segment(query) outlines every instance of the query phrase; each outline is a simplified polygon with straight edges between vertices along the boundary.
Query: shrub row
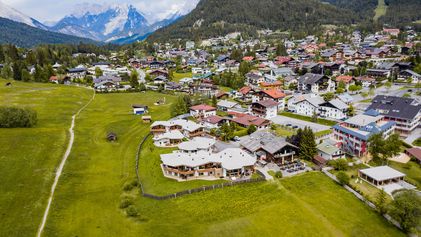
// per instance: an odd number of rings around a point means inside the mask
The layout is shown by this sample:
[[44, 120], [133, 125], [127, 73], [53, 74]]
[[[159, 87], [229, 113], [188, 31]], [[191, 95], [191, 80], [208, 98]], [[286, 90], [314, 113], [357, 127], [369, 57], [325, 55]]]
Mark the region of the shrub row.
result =
[[27, 108], [7, 107], [0, 107], [0, 128], [26, 128], [35, 126], [37, 122], [37, 115], [36, 111]]

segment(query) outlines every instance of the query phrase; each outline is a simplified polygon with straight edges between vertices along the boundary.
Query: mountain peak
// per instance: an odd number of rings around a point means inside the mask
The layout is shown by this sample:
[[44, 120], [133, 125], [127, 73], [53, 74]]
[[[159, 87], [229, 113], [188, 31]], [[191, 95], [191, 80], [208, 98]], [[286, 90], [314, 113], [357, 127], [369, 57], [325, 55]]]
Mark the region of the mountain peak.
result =
[[4, 3], [0, 0], [0, 17], [8, 19], [17, 22], [23, 23], [33, 27], [36, 27], [41, 29], [45, 29], [48, 28], [43, 25], [43, 24], [36, 20], [13, 8]]

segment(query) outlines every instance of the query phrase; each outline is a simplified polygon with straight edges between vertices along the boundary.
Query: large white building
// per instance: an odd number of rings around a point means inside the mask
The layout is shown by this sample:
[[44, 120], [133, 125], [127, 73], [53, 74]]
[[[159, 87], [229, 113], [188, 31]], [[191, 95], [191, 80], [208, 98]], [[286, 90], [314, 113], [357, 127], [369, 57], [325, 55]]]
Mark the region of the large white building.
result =
[[374, 111], [369, 111], [364, 114], [360, 114], [350, 118], [342, 123], [333, 126], [334, 132], [334, 138], [338, 143], [341, 149], [353, 155], [360, 156], [366, 155], [368, 150], [368, 141], [371, 136], [375, 134], [382, 133], [384, 138], [388, 138], [395, 130], [395, 122], [387, 121], [383, 118], [385, 117]]
[[179, 120], [165, 121], [155, 121], [151, 126], [151, 132], [154, 136], [153, 140], [155, 145], [161, 147], [171, 147], [176, 146], [181, 143], [185, 139], [187, 139], [204, 135], [205, 131], [203, 126], [192, 121], [180, 119]]
[[210, 179], [229, 178], [233, 179], [243, 177], [250, 177], [254, 171], [254, 165], [256, 162], [256, 157], [239, 148], [228, 148], [216, 153], [213, 150], [213, 145], [215, 144], [215, 140], [208, 138], [194, 138], [192, 141], [184, 142], [178, 146], [180, 150], [175, 151], [172, 153], [161, 155], [162, 166], [163, 172], [166, 177], [182, 180], [203, 179]]

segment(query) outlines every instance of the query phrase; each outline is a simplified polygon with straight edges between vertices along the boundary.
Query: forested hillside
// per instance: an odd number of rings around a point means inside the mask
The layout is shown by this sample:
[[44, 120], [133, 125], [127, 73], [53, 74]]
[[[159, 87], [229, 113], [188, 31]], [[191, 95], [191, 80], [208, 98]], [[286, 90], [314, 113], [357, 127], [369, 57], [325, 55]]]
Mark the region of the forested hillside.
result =
[[89, 43], [95, 43], [95, 41], [88, 39], [57, 33], [39, 29], [22, 23], [20, 23], [3, 18], [0, 18], [0, 44], [6, 43], [10, 43], [20, 47], [30, 47], [41, 44], [57, 44], [61, 43], [76, 44], [80, 42]]
[[181, 38], [188, 38], [192, 39], [203, 38], [221, 35], [235, 31], [241, 31], [250, 34], [256, 34], [256, 29], [291, 30], [298, 32], [310, 33], [315, 31], [320, 26], [324, 24], [353, 24], [360, 21], [360, 17], [348, 9], [338, 8], [331, 4], [322, 3], [316, 0], [261, 0], [257, 1], [253, 0], [202, 0], [195, 9], [185, 17], [174, 24], [159, 30], [148, 38], [150, 41]]
[[[421, 20], [421, 0], [385, 0], [385, 4], [387, 5], [387, 9], [386, 14], [379, 19], [383, 23], [389, 24], [395, 26], [399, 26], [401, 27], [407, 25], [408, 23], [415, 22]], [[421, 27], [421, 23], [419, 26]]]

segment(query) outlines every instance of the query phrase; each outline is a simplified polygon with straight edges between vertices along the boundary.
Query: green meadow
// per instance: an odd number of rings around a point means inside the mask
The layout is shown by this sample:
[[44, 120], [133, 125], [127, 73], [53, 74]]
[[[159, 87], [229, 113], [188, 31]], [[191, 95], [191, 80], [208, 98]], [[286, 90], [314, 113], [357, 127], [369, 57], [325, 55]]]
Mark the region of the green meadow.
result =
[[[132, 115], [131, 104], [144, 104], [150, 106], [150, 114], [154, 120], [169, 119], [171, 105], [176, 97], [152, 92], [142, 93], [97, 94], [95, 100], [76, 118], [75, 139], [73, 148], [58, 184], [43, 236], [276, 236], [391, 236], [404, 236], [401, 232], [387, 222], [383, 218], [344, 189], [319, 172], [306, 173], [299, 176], [268, 182], [248, 184], [195, 194], [164, 201], [158, 201], [141, 197], [137, 188], [130, 191], [123, 191], [126, 184], [135, 181], [135, 158], [139, 142], [149, 131], [150, 124], [143, 124], [140, 117]], [[1, 103], [32, 107], [37, 110], [40, 119], [36, 128], [0, 130], [0, 167], [2, 174], [0, 192], [7, 194], [0, 197], [1, 224], [0, 236], [34, 236], [41, 220], [52, 181], [54, 169], [58, 164], [67, 144], [67, 130], [70, 124], [72, 114], [92, 97], [92, 91], [81, 88], [51, 85], [14, 83], [13, 88], [0, 88]], [[162, 177], [159, 167], [159, 154], [172, 150], [154, 148], [152, 142], [148, 141], [141, 156], [140, 175], [145, 184], [146, 190], [159, 195], [208, 184], [204, 181], [179, 183]], [[125, 212], [119, 208], [122, 197], [131, 196], [139, 215], [135, 217], [127, 217]], [[117, 142], [107, 142], [106, 135], [110, 132], [117, 133]], [[154, 102], [166, 96], [166, 105], [155, 106]]]

